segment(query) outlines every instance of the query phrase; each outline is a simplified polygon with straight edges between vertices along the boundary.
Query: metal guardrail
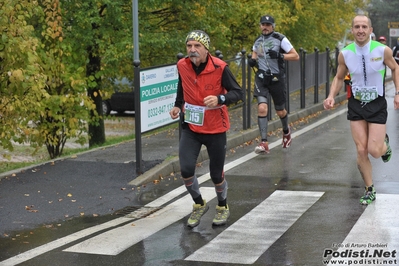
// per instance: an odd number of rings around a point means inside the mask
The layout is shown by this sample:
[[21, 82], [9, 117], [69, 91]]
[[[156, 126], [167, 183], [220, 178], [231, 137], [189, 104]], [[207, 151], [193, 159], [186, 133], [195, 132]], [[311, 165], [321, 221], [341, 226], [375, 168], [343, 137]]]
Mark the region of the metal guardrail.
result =
[[[314, 48], [314, 53], [308, 54], [306, 50], [299, 49], [300, 61], [285, 61], [286, 75], [287, 101], [286, 109], [290, 113], [290, 98], [293, 93], [299, 92], [300, 96], [300, 108], [306, 108], [305, 93], [309, 88], [314, 88], [313, 104], [319, 103], [319, 87], [325, 87], [325, 98], [329, 95], [330, 79], [335, 75], [337, 63], [336, 61], [339, 51], [337, 47], [332, 53], [328, 47], [325, 52], [320, 52], [318, 48]], [[243, 107], [243, 130], [250, 128], [251, 110], [251, 104], [253, 97], [254, 70], [247, 64], [247, 60], [252, 56], [243, 49], [236, 57], [224, 60], [241, 83], [242, 88], [246, 91], [244, 101], [241, 103], [230, 108], [234, 108]], [[223, 60], [223, 56], [220, 51], [216, 51], [215, 55]], [[269, 108], [268, 117], [271, 120], [273, 108]], [[269, 97], [269, 106], [272, 106], [272, 102]]]

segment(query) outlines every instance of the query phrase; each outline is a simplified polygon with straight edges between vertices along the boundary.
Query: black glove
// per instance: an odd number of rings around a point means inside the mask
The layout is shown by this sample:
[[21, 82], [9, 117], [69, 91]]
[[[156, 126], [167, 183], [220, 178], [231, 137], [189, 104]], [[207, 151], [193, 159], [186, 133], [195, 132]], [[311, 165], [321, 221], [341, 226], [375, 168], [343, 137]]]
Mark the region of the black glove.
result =
[[250, 58], [249, 60], [248, 58], [248, 63], [250, 67], [254, 67], [257, 66], [257, 60], [256, 59]]
[[267, 53], [265, 54], [268, 54], [271, 59], [283, 59], [283, 55], [276, 51], [269, 49]]

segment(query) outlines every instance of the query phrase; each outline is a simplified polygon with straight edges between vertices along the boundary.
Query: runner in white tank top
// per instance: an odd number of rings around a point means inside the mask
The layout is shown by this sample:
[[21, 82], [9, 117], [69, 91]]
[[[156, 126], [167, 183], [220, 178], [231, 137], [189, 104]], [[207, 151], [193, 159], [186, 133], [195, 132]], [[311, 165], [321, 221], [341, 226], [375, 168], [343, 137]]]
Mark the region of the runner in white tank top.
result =
[[385, 163], [390, 160], [392, 151], [389, 145], [389, 139], [386, 133], [387, 107], [384, 88], [385, 66], [389, 67], [392, 71], [392, 76], [395, 87], [394, 108], [399, 109], [399, 67], [396, 63], [392, 55], [392, 50], [386, 46], [382, 46], [376, 42], [369, 39], [373, 31], [370, 19], [363, 15], [358, 15], [353, 20], [351, 29], [356, 43], [349, 45], [339, 53], [337, 73], [331, 85], [329, 96], [324, 100], [324, 108], [328, 110], [334, 107], [335, 102], [334, 98], [342, 87], [345, 77], [349, 71], [351, 76], [352, 86], [352, 93], [348, 101], [348, 120], [350, 120], [350, 125], [353, 139], [356, 145], [357, 153], [357, 165], [365, 185], [365, 190], [364, 194], [360, 199], [360, 204], [371, 204], [376, 198], [376, 194], [372, 177], [372, 166], [369, 158], [369, 154], [375, 158], [381, 157]]

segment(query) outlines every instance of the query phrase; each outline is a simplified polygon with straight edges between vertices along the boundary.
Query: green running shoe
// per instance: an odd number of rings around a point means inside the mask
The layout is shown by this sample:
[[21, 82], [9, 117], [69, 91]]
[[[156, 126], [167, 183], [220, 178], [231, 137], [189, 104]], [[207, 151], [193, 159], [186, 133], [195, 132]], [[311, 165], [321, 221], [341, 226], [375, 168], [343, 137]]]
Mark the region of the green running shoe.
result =
[[387, 146], [387, 149], [385, 154], [381, 156], [382, 159], [384, 163], [388, 162], [391, 158], [392, 152], [392, 150], [389, 143], [389, 138], [387, 134], [386, 134], [385, 138], [385, 142]]
[[360, 204], [365, 205], [367, 205], [371, 203], [376, 199], [376, 192], [374, 187], [373, 185], [369, 187], [365, 187], [365, 191], [363, 196], [362, 196], [360, 200]]
[[230, 215], [230, 213], [228, 205], [224, 206], [218, 206], [217, 204], [216, 208], [216, 212], [215, 217], [213, 220], [213, 225], [215, 225], [217, 226], [226, 224], [227, 220]]
[[206, 200], [203, 200], [204, 204], [203, 205], [199, 204], [193, 204], [193, 210], [187, 222], [187, 226], [192, 228], [198, 225], [200, 221], [200, 218], [206, 213], [209, 208], [209, 207], [206, 202]]

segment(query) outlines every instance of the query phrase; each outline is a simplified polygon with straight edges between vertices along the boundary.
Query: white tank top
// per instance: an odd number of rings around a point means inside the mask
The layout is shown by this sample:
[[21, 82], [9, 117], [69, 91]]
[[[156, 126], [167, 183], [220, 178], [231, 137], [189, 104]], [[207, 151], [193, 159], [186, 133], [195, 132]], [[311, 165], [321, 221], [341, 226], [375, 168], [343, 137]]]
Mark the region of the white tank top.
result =
[[365, 87], [376, 87], [379, 96], [384, 96], [384, 80], [386, 68], [384, 62], [384, 53], [385, 45], [382, 44], [376, 41], [369, 41], [364, 47], [360, 47], [355, 43], [350, 44], [343, 49], [342, 52], [345, 62], [350, 74], [352, 83], [352, 91], [353, 93], [360, 88]]

